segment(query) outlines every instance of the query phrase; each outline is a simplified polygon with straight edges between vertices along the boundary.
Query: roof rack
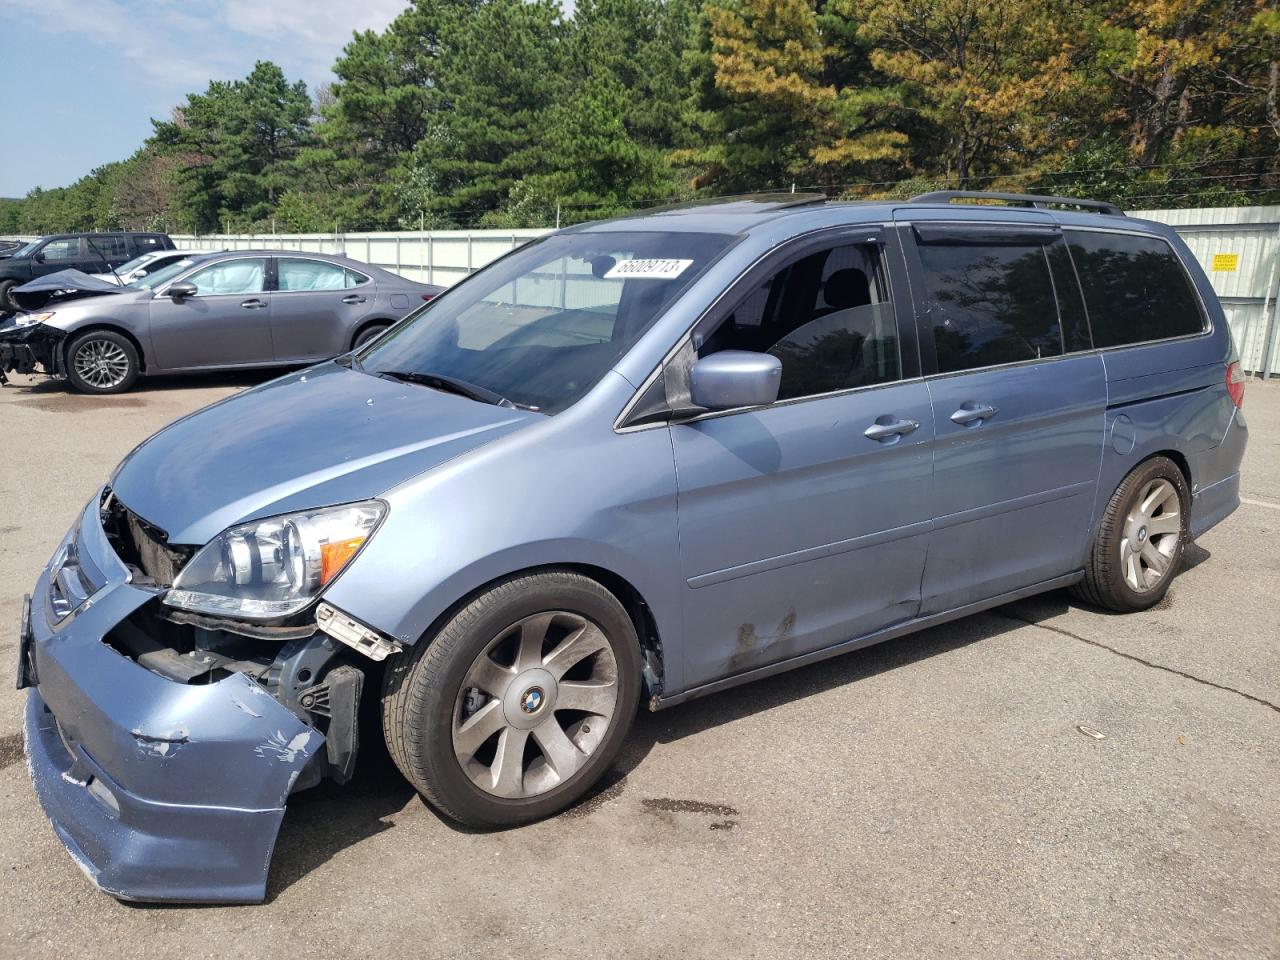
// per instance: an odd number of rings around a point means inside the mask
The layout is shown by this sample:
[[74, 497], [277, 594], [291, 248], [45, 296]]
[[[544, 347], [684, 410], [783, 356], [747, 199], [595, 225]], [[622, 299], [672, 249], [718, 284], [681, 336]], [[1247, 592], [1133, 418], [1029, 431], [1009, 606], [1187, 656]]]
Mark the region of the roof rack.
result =
[[1053, 206], [1071, 206], [1107, 215], [1124, 216], [1123, 210], [1114, 204], [1094, 200], [1046, 195], [1023, 194], [957, 190], [942, 190], [922, 194], [912, 197], [909, 202], [914, 203], [947, 203], [955, 199], [990, 200], [1002, 201], [1011, 204], [1025, 204], [1041, 209]]

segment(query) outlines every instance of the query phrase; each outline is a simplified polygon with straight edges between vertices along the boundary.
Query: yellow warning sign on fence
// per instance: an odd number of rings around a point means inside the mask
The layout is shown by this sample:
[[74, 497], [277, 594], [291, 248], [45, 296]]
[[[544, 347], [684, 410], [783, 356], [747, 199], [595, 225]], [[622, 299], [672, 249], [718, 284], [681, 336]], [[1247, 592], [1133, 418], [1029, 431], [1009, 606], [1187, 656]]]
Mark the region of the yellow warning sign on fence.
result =
[[1215, 272], [1237, 272], [1239, 263], [1239, 253], [1217, 253], [1212, 256], [1211, 269]]

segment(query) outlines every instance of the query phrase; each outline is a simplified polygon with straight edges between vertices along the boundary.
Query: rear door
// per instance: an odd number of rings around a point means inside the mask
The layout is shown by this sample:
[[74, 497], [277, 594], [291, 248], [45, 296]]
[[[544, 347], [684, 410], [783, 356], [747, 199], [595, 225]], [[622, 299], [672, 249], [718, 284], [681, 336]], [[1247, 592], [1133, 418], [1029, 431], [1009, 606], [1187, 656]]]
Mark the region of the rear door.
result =
[[354, 332], [373, 307], [376, 294], [376, 285], [368, 276], [330, 261], [301, 257], [280, 257], [275, 259], [276, 288], [270, 293], [273, 336], [277, 359], [284, 363], [307, 362], [333, 357], [349, 350]]
[[92, 234], [84, 237], [86, 258], [93, 271], [108, 274], [115, 268], [132, 258], [126, 236], [122, 234]]
[[266, 296], [268, 257], [250, 255], [217, 262], [178, 279], [194, 284], [198, 292], [196, 296], [176, 301], [161, 292], [152, 300], [150, 310], [150, 331], [154, 366], [159, 369], [177, 369], [272, 363], [274, 358], [270, 321], [271, 308]]
[[1061, 232], [1050, 219], [1005, 223], [914, 220], [904, 234], [936, 435], [934, 457], [933, 526], [923, 584], [922, 615], [959, 608], [1072, 573], [1083, 564], [1101, 459], [1106, 393], [1103, 362], [1092, 348], [1079, 290]]
[[726, 349], [773, 353], [783, 362], [780, 399], [772, 405], [720, 413], [670, 426], [678, 479], [678, 519], [685, 591], [686, 678], [694, 686], [817, 651], [916, 616], [930, 523], [932, 419], [927, 388], [921, 379], [909, 303], [896, 244], [887, 252], [878, 227], [807, 242], [745, 277], [706, 330], [695, 330], [693, 349], [700, 357]]

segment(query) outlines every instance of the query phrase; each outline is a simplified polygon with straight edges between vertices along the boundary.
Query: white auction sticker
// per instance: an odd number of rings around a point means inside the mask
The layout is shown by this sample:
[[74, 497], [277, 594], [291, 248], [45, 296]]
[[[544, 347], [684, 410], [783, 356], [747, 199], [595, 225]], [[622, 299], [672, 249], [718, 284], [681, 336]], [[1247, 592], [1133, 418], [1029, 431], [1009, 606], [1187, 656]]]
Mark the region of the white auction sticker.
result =
[[618, 263], [603, 275], [605, 279], [669, 279], [677, 277], [694, 262], [690, 259], [634, 259]]

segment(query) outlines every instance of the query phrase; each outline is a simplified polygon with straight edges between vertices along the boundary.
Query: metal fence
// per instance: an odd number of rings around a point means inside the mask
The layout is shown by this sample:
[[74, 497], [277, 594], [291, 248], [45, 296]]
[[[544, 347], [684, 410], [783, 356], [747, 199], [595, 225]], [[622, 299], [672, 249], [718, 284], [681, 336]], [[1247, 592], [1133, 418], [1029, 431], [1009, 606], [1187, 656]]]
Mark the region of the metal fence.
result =
[[457, 230], [331, 234], [235, 234], [202, 236], [172, 235], [179, 249], [202, 250], [269, 249], [343, 254], [357, 260], [390, 270], [411, 280], [448, 286], [511, 250], [550, 231], [545, 229], [519, 229], [515, 230]]
[[1198, 259], [1218, 295], [1229, 322], [1244, 369], [1267, 377], [1280, 374], [1280, 304], [1276, 303], [1280, 292], [1280, 206], [1131, 211], [1128, 215], [1162, 222], [1174, 227]]
[[[1183, 237], [1206, 271], [1224, 307], [1245, 370], [1265, 376], [1280, 374], [1280, 306], [1276, 303], [1280, 282], [1280, 206], [1129, 211], [1129, 216], [1169, 223]], [[284, 249], [343, 254], [416, 280], [448, 286], [509, 251], [549, 231], [541, 229], [314, 234], [173, 236], [179, 248], [197, 250], [248, 249]]]

